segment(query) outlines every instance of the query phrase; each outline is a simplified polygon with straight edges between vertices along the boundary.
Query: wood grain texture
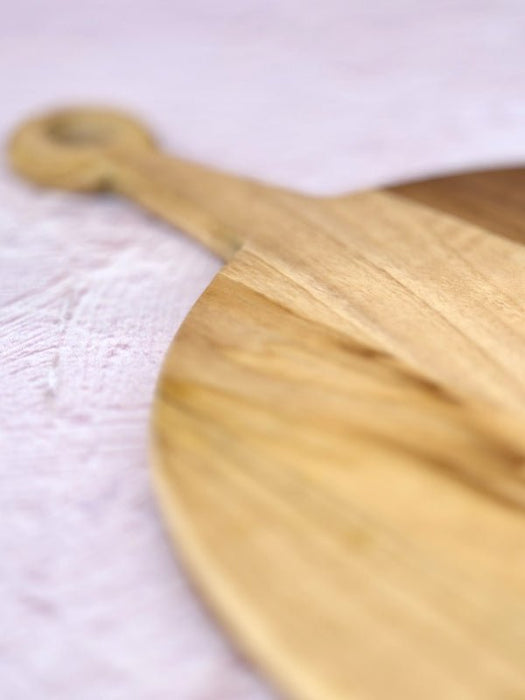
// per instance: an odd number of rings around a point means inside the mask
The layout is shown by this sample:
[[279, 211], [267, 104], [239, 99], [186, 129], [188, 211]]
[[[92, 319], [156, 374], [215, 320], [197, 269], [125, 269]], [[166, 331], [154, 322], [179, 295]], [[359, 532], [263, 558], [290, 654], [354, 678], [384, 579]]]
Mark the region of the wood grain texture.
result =
[[[196, 304], [170, 348], [159, 381], [152, 419], [154, 474], [165, 516], [206, 597], [243, 646], [292, 696], [309, 699], [458, 698], [516, 700], [525, 696], [525, 439], [523, 435], [525, 396], [524, 319], [525, 249], [521, 243], [524, 215], [522, 170], [464, 175], [384, 190], [329, 198], [312, 198], [236, 178], [160, 155], [136, 127], [126, 142], [98, 137], [120, 127], [118, 117], [91, 115], [87, 136], [102, 145], [81, 151], [82, 159], [66, 178], [71, 188], [111, 188], [130, 196], [199, 238], [229, 261]], [[14, 136], [11, 156], [17, 169], [42, 182], [64, 185], [64, 163], [70, 164], [76, 148], [70, 127], [77, 115], [61, 115], [60, 150], [47, 149], [56, 117], [34, 122]]]

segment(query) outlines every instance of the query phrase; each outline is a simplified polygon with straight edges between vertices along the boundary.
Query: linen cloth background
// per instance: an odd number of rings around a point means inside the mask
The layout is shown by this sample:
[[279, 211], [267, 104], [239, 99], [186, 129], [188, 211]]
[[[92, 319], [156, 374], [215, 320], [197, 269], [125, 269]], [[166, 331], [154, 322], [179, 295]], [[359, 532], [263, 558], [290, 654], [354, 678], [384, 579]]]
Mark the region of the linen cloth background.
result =
[[[234, 652], [200, 602], [166, 536], [150, 488], [147, 459], [148, 410], [160, 362], [177, 327], [220, 264], [197, 244], [121, 200], [40, 190], [12, 176], [4, 159], [0, 173], [0, 696], [6, 700], [268, 700], [274, 693]], [[477, 166], [523, 163], [525, 152], [525, 3], [521, 0], [424, 1], [412, 0], [247, 0], [139, 1], [3, 0], [0, 19], [0, 136], [3, 143], [12, 126], [32, 112], [63, 104], [94, 103], [115, 105], [143, 115], [167, 147], [186, 157], [287, 186], [320, 193], [355, 189], [413, 176]]]

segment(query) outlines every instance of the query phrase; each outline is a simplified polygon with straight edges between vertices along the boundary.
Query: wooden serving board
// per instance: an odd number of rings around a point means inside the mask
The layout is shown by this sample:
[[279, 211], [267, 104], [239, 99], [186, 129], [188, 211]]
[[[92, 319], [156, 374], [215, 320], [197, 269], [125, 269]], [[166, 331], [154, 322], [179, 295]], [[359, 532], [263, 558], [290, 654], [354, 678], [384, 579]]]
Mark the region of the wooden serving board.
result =
[[160, 154], [140, 125], [111, 111], [64, 111], [26, 124], [12, 137], [11, 156], [15, 169], [39, 182], [75, 189], [108, 188], [127, 195], [191, 233], [224, 258], [227, 263], [190, 312], [168, 352], [158, 384], [152, 419], [154, 477], [165, 518], [203, 593], [244, 650], [292, 697], [309, 700], [521, 700], [525, 693], [525, 169], [469, 173], [344, 196], [314, 198], [227, 175]]

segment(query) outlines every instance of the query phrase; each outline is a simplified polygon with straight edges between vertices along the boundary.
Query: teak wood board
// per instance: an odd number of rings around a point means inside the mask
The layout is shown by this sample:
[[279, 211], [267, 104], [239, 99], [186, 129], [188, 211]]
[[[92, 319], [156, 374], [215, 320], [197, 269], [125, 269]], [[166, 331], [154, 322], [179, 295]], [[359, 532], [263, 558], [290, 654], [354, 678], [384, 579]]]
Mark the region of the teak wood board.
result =
[[72, 111], [29, 122], [12, 137], [11, 158], [17, 170], [39, 182], [74, 189], [112, 189], [133, 198], [197, 237], [227, 262], [189, 314], [167, 354], [157, 388], [152, 419], [154, 480], [168, 525], [204, 595], [244, 650], [292, 697], [309, 700], [521, 699], [525, 697], [525, 311], [525, 170], [519, 168], [463, 174], [342, 196], [313, 198], [224, 174], [160, 154], [139, 124], [112, 112]]

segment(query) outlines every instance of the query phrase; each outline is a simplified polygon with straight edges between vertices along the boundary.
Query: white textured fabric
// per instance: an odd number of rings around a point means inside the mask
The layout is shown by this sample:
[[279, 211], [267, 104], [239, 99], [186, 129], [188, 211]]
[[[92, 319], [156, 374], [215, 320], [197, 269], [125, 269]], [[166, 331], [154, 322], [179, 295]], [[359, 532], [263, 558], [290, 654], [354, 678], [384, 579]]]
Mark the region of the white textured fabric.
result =
[[[147, 462], [148, 407], [162, 356], [181, 321], [220, 264], [202, 248], [127, 203], [113, 199], [37, 190], [11, 175], [5, 162], [0, 173], [0, 456], [0, 697], [6, 700], [267, 700], [273, 695], [232, 650], [194, 592], [165, 535], [150, 489]], [[525, 151], [525, 5], [522, 0], [426, 2], [418, 0], [336, 0], [124, 1], [18, 0], [3, 8], [0, 23], [0, 134], [32, 111], [68, 103], [109, 103], [135, 111], [149, 120], [168, 148], [195, 159], [285, 185], [321, 192], [358, 188], [415, 175], [480, 165], [523, 162]]]

